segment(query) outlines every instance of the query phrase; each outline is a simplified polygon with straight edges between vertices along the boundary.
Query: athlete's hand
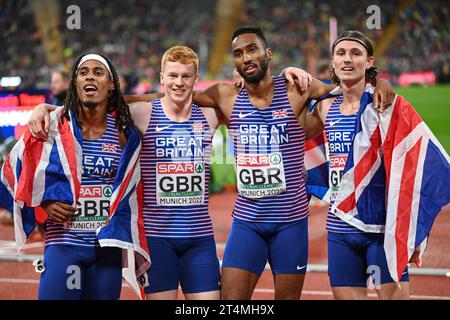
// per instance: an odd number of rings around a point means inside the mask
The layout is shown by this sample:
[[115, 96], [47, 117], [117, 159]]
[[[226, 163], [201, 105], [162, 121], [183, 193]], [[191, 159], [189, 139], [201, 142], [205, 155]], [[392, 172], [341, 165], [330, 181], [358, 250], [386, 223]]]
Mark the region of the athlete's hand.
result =
[[395, 92], [394, 92], [392, 87], [388, 81], [384, 79], [378, 79], [377, 82], [374, 93], [374, 105], [375, 109], [382, 113], [385, 109], [392, 105], [393, 101], [395, 97]]
[[414, 252], [409, 261], [409, 263], [416, 263], [416, 260], [418, 260], [420, 255], [420, 249], [421, 248], [417, 247]]
[[35, 138], [43, 140], [47, 140], [48, 136], [49, 129], [50, 117], [49, 112], [54, 110], [56, 107], [45, 103], [41, 103], [34, 109], [28, 121], [28, 125], [30, 129], [31, 133]]
[[242, 90], [244, 88], [245, 84], [245, 82], [243, 78], [241, 77], [235, 82], [234, 86], [235, 84], [235, 87], [239, 88], [239, 90]]
[[50, 218], [56, 222], [61, 223], [67, 222], [69, 220], [73, 217], [77, 209], [73, 207], [72, 206], [61, 202], [55, 201], [46, 201], [41, 204], [41, 206], [47, 213]]
[[284, 76], [289, 83], [294, 86], [297, 85], [300, 90], [300, 91], [304, 92], [308, 89], [312, 82], [312, 77], [309, 73], [302, 69], [293, 67], [287, 67], [289, 68], [285, 68], [281, 73], [280, 76]]

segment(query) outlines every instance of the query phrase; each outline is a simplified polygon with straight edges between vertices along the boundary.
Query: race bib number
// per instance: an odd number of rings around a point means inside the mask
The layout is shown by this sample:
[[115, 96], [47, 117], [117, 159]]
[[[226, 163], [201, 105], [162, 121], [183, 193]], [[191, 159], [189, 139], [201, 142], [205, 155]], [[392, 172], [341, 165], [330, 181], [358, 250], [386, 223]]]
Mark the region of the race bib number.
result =
[[332, 155], [334, 156], [330, 156], [330, 163], [329, 180], [330, 190], [331, 192], [330, 197], [330, 201], [335, 201], [339, 189], [340, 183], [345, 167], [347, 159], [347, 155]]
[[77, 205], [77, 211], [72, 220], [65, 223], [65, 227], [70, 230], [79, 231], [91, 231], [95, 232], [98, 227], [104, 227], [109, 215], [110, 198], [112, 194], [112, 186], [82, 186], [80, 190], [80, 196]]
[[157, 163], [156, 172], [157, 181], [156, 194], [157, 205], [162, 206], [180, 206], [199, 205], [204, 204], [205, 176], [205, 164], [202, 160], [195, 162], [167, 162]]
[[250, 198], [262, 198], [268, 196], [278, 195], [286, 190], [286, 182], [285, 178], [282, 153], [275, 153], [259, 155], [251, 154], [242, 154], [237, 156], [237, 171], [238, 191], [244, 196]]

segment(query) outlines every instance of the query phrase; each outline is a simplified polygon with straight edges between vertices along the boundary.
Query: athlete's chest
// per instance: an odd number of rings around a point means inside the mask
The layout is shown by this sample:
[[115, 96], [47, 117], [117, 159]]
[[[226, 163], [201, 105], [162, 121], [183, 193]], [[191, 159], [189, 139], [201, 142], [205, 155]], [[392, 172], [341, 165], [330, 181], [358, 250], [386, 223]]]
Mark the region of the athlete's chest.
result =
[[303, 133], [288, 103], [284, 100], [263, 109], [256, 108], [250, 103], [246, 103], [242, 101], [236, 105], [230, 127], [230, 134], [239, 144], [248, 145], [280, 145], [289, 143], [291, 138], [295, 138]]
[[94, 140], [83, 140], [82, 153], [82, 162], [83, 176], [88, 177], [105, 177], [114, 178], [116, 174], [121, 153], [121, 148], [119, 140], [117, 136], [110, 137], [103, 135], [100, 139]]

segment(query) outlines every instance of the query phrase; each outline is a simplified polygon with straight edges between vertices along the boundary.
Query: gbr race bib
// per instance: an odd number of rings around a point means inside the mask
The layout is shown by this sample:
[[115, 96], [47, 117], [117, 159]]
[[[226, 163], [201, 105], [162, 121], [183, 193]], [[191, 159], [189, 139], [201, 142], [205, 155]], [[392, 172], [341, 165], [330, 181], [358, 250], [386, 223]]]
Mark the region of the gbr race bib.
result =
[[274, 152], [276, 153], [264, 154], [241, 154], [237, 155], [237, 181], [239, 193], [246, 197], [255, 199], [280, 194], [286, 190], [286, 181], [284, 171], [283, 158], [281, 152]]
[[340, 183], [345, 167], [347, 160], [348, 155], [334, 155], [330, 157], [330, 163], [329, 167], [330, 167], [329, 175], [330, 197], [330, 201], [335, 201], [339, 189]]
[[204, 204], [205, 176], [205, 165], [204, 161], [195, 161], [191, 162], [161, 162], [156, 165], [156, 200], [158, 206], [184, 206]]
[[71, 221], [69, 221], [64, 224], [67, 229], [75, 231], [90, 231], [95, 232], [97, 228], [105, 226], [107, 220], [109, 215], [110, 199], [112, 192], [112, 186], [106, 185], [100, 185], [98, 186], [82, 186], [80, 190], [80, 196], [77, 205], [77, 211]]

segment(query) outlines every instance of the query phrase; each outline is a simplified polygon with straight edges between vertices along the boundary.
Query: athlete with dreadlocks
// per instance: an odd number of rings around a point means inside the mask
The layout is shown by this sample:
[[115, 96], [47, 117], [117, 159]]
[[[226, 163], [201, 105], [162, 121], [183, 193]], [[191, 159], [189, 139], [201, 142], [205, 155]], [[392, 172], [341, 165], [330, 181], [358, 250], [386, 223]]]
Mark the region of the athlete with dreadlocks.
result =
[[[217, 256], [212, 224], [208, 211], [209, 161], [214, 131], [220, 123], [220, 113], [212, 108], [201, 108], [192, 101], [193, 89], [198, 80], [199, 65], [198, 56], [192, 49], [184, 46], [175, 46], [168, 49], [162, 57], [160, 82], [165, 86], [164, 98], [155, 100], [151, 103], [139, 102], [130, 104], [130, 111], [136, 128], [142, 137], [141, 164], [144, 192], [143, 203], [143, 214], [145, 230], [152, 264], [148, 272], [149, 285], [144, 289], [148, 299], [153, 300], [159, 299], [170, 300], [177, 298], [180, 285], [187, 300], [216, 300], [220, 298], [220, 268]], [[41, 125], [43, 119], [48, 123], [47, 105], [39, 105], [33, 117], [38, 120], [29, 122], [31, 129], [37, 131], [37, 125]], [[161, 94], [150, 95], [150, 100]], [[91, 87], [86, 85], [86, 89], [90, 94]]]
[[110, 196], [122, 149], [126, 141], [124, 129], [133, 125], [129, 109], [122, 96], [116, 70], [108, 59], [95, 53], [80, 56], [73, 66], [68, 93], [64, 105], [62, 122], [73, 116], [82, 133], [82, 171], [80, 197], [77, 208], [62, 202], [52, 201], [45, 202], [41, 205], [47, 213], [44, 261], [45, 270], [41, 275], [39, 290], [39, 299], [116, 299], [120, 297], [122, 278], [121, 249], [112, 247], [100, 248], [95, 230], [104, 225], [108, 216]]

